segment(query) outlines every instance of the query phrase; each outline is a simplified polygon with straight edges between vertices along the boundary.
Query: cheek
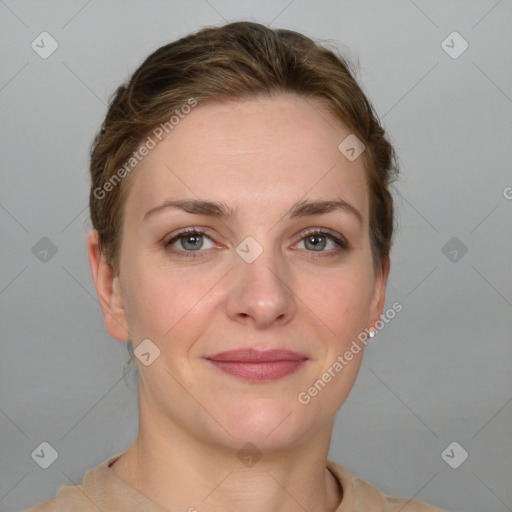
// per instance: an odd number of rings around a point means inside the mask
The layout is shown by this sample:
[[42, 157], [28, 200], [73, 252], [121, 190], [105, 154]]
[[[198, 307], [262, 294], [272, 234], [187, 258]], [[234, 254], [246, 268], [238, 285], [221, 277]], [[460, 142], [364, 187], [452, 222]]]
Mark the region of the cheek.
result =
[[373, 282], [371, 275], [363, 269], [352, 266], [327, 275], [310, 276], [306, 279], [301, 279], [299, 297], [305, 297], [304, 301], [324, 324], [336, 335], [339, 340], [344, 341], [366, 327], [366, 323], [369, 312]]
[[[158, 344], [164, 344], [170, 339], [181, 339], [185, 340], [192, 337], [195, 329], [200, 327], [200, 319], [208, 315], [207, 311], [215, 295], [212, 289], [218, 279], [213, 279], [205, 275], [200, 278], [179, 270], [147, 265], [138, 265], [131, 274], [128, 308], [129, 316], [129, 321], [134, 337], [141, 339], [150, 338]], [[186, 333], [185, 337], [176, 335]]]

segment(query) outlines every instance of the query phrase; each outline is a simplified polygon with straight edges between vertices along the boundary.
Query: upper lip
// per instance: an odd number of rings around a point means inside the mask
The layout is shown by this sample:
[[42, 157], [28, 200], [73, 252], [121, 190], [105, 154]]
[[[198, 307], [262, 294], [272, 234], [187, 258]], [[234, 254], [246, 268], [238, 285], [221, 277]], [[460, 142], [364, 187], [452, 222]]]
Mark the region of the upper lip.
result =
[[261, 362], [294, 361], [300, 361], [308, 359], [306, 355], [285, 349], [273, 349], [261, 351], [250, 348], [248, 349], [242, 349], [225, 351], [207, 357], [205, 358], [213, 361], [234, 362], [245, 362], [249, 363], [254, 362]]

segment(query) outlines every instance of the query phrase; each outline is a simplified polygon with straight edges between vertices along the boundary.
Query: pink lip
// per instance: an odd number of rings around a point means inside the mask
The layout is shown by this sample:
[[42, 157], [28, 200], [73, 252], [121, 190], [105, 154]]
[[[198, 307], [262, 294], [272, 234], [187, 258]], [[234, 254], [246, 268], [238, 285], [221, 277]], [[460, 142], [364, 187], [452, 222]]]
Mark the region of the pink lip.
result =
[[226, 373], [246, 380], [259, 382], [276, 380], [295, 372], [308, 360], [307, 356], [288, 350], [281, 350], [281, 349], [262, 351], [257, 351], [253, 349], [242, 349], [223, 352], [205, 358], [212, 364], [222, 371]]

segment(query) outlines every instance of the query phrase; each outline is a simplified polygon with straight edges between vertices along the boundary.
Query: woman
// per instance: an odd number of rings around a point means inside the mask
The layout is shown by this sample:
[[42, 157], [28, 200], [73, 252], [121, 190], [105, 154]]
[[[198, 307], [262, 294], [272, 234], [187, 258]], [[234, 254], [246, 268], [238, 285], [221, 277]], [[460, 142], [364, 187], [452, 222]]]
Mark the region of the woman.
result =
[[92, 148], [90, 210], [94, 229], [87, 239], [91, 269], [108, 333], [116, 339], [133, 342], [139, 368], [139, 435], [129, 449], [86, 473], [82, 486], [61, 487], [56, 498], [31, 510], [38, 511], [211, 511], [242, 510], [246, 511], [433, 512], [440, 510], [419, 501], [389, 497], [327, 458], [336, 411], [345, 401], [355, 381], [368, 335], [373, 336], [382, 322], [393, 227], [393, 202], [388, 186], [397, 174], [393, 150], [369, 103], [342, 59], [297, 32], [270, 29], [255, 23], [240, 22], [203, 30], [156, 50], [117, 92]]

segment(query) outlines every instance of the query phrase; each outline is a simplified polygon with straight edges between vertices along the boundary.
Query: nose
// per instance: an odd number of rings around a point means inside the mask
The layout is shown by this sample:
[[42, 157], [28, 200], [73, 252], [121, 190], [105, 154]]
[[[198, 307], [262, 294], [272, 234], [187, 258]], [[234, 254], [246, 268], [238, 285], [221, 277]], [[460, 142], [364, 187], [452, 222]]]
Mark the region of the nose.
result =
[[255, 328], [262, 329], [267, 328], [273, 325], [285, 325], [294, 317], [297, 307], [296, 298], [293, 292], [293, 279], [284, 262], [269, 251], [264, 251], [256, 260], [250, 263], [236, 255], [235, 268], [231, 273], [229, 295], [227, 299], [227, 313], [231, 320], [244, 323], [253, 323]]

